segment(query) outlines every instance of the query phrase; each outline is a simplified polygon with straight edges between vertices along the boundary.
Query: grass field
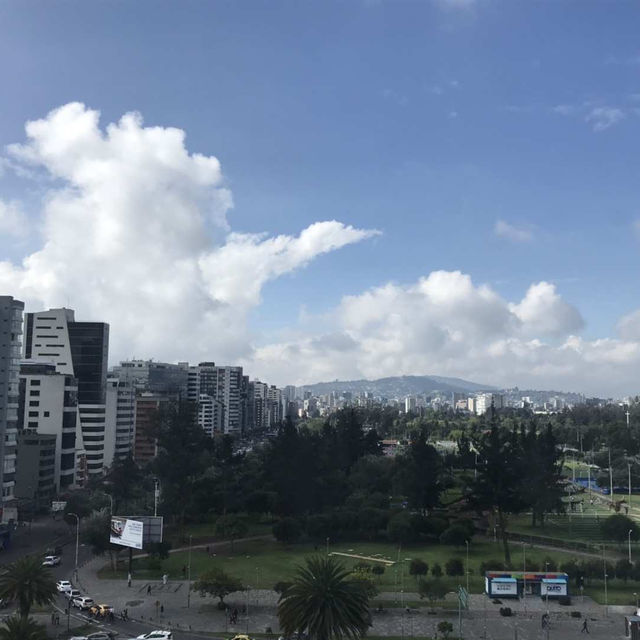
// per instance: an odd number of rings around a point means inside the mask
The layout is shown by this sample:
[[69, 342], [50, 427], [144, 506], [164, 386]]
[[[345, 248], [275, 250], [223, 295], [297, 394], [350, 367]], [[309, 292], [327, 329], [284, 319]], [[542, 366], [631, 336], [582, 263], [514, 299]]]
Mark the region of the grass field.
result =
[[[242, 543], [236, 543], [233, 552], [230, 546], [217, 550], [216, 556], [209, 556], [204, 550], [194, 550], [191, 555], [192, 579], [213, 566], [219, 566], [229, 573], [238, 577], [246, 584], [254, 588], [271, 589], [276, 582], [290, 580], [297, 565], [303, 564], [305, 558], [315, 553], [326, 554], [325, 546], [318, 548], [310, 544], [285, 546], [269, 539]], [[376, 577], [379, 591], [400, 592], [411, 592], [416, 590], [416, 580], [409, 573], [409, 563], [412, 558], [420, 558], [429, 564], [430, 569], [435, 563], [439, 563], [444, 571], [446, 560], [457, 556], [464, 564], [466, 557], [465, 548], [458, 548], [436, 544], [404, 547], [400, 550], [391, 544], [373, 543], [347, 543], [331, 546], [329, 550], [371, 556], [379, 555], [395, 562], [393, 566], [387, 567], [383, 575]], [[483, 578], [479, 573], [480, 563], [490, 561], [503, 562], [502, 546], [495, 542], [472, 543], [469, 554], [470, 588], [472, 592], [481, 592], [483, 588]], [[188, 566], [188, 552], [178, 552], [173, 554], [159, 566], [155, 566], [146, 559], [134, 560], [134, 575], [139, 578], [159, 579], [165, 571], [172, 579], [183, 579], [182, 568]], [[550, 558], [558, 562], [565, 562], [574, 556], [569, 552], [554, 552], [527, 547], [526, 554], [528, 562], [544, 563], [545, 558]], [[518, 544], [511, 544], [513, 564], [518, 567], [522, 561], [522, 547]], [[125, 577], [126, 571], [124, 567], [114, 574], [108, 566], [99, 571], [102, 578]], [[452, 589], [466, 582], [464, 576], [449, 577], [443, 576], [443, 581]], [[348, 567], [352, 567], [358, 561], [347, 558], [339, 558]]]

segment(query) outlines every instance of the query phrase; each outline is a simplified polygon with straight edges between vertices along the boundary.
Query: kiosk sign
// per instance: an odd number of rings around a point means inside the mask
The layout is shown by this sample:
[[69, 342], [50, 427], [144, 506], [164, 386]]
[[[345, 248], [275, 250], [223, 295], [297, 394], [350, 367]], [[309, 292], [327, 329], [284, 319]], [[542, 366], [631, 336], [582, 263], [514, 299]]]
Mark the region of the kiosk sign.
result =
[[143, 549], [143, 536], [144, 524], [141, 522], [121, 517], [112, 517], [110, 528], [110, 543], [132, 548], [139, 549]]

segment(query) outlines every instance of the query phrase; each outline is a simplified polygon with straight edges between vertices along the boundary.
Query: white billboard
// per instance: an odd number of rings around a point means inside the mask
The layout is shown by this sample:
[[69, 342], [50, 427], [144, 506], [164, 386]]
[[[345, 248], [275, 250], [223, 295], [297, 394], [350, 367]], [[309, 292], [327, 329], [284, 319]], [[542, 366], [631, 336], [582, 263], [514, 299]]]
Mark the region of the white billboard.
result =
[[562, 596], [567, 596], [567, 582], [557, 583], [548, 583], [543, 580], [541, 584], [541, 596], [547, 596], [551, 597]]
[[518, 591], [517, 582], [499, 582], [493, 581], [491, 585], [492, 595], [517, 595]]
[[110, 543], [137, 549], [143, 549], [143, 536], [144, 524], [138, 521], [116, 516], [111, 518], [110, 535]]

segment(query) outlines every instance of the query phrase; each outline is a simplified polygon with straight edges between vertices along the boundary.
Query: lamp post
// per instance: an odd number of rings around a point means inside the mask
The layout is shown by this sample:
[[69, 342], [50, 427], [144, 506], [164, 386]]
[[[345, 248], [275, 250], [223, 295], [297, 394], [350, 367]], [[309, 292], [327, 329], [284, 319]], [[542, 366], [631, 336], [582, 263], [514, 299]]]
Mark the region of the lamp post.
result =
[[69, 513], [67, 515], [76, 518], [76, 535], [75, 558], [75, 566], [74, 573], [77, 581], [78, 562], [79, 540], [79, 516], [74, 513]]
[[633, 529], [630, 529], [628, 532], [628, 560], [630, 564], [632, 560], [631, 557], [631, 535], [633, 531]]
[[465, 539], [466, 549], [466, 586], [467, 596], [469, 593], [469, 541]]
[[189, 538], [188, 566], [188, 582], [187, 603], [187, 607], [190, 608], [190, 604], [191, 582], [191, 559], [192, 539], [192, 535], [190, 535]]

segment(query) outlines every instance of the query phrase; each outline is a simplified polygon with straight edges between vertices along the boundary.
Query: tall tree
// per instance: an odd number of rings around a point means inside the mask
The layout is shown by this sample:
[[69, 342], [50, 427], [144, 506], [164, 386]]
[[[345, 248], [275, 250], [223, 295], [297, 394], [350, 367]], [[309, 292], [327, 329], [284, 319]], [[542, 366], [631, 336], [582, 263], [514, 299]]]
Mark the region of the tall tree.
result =
[[496, 516], [503, 545], [505, 564], [510, 565], [510, 554], [508, 542], [507, 527], [509, 514], [520, 512], [526, 505], [522, 495], [521, 477], [525, 463], [518, 442], [517, 434], [502, 429], [498, 426], [495, 411], [492, 406], [490, 431], [475, 439], [475, 444], [479, 457], [478, 474], [471, 487], [470, 500], [478, 508], [492, 510]]
[[0, 575], [0, 598], [17, 601], [21, 618], [27, 619], [33, 604], [44, 605], [50, 604], [57, 595], [57, 591], [54, 579], [49, 569], [42, 566], [42, 558], [36, 555], [27, 555], [8, 565]]
[[290, 636], [299, 631], [306, 631], [312, 640], [327, 640], [347, 638], [354, 639], [361, 638], [365, 633], [369, 625], [368, 602], [367, 592], [359, 582], [353, 579], [344, 566], [331, 557], [325, 558], [314, 557], [306, 560], [306, 565], [298, 568], [292, 584], [281, 596], [278, 602], [278, 618], [285, 636]]
[[12, 616], [4, 621], [4, 626], [0, 627], [0, 640], [47, 640], [46, 629], [44, 625], [37, 623], [34, 619], [22, 617]]

